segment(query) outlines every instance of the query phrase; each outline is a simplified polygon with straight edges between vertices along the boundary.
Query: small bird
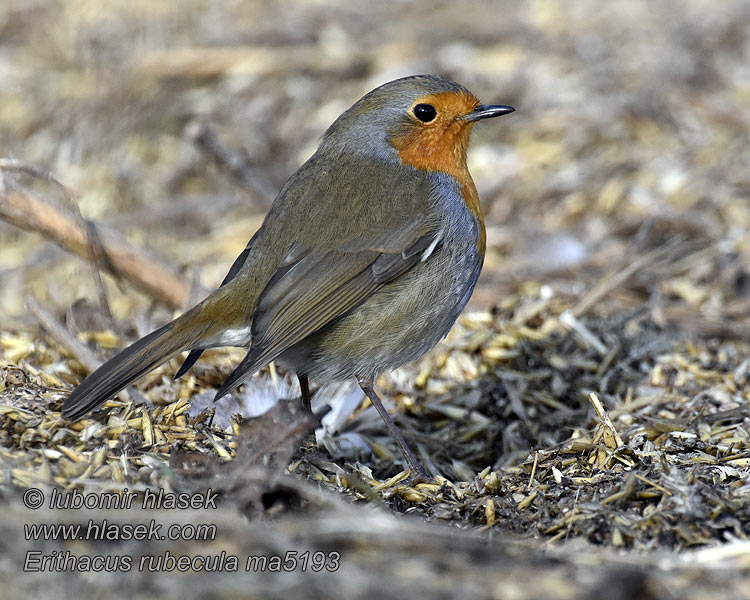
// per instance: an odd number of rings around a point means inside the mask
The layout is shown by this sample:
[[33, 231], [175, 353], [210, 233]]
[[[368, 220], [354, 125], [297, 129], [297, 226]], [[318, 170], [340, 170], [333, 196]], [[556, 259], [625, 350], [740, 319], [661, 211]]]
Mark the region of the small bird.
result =
[[146, 373], [183, 351], [190, 351], [174, 378], [188, 372], [205, 348], [221, 346], [248, 347], [246, 356], [218, 389], [215, 400], [228, 394], [272, 360], [298, 374], [304, 407], [310, 409], [309, 377], [324, 380], [356, 379], [381, 416], [407, 462], [413, 482], [427, 479], [427, 475], [374, 391], [376, 375], [419, 358], [446, 335], [471, 296], [483, 263], [486, 243], [484, 222], [476, 189], [466, 163], [470, 135], [475, 122], [515, 111], [507, 105], [484, 105], [463, 86], [439, 76], [419, 75], [393, 80], [366, 94], [328, 128], [317, 151], [293, 174], [279, 192], [262, 225], [233, 264], [220, 287], [192, 309], [121, 351], [88, 376], [63, 403], [62, 416], [77, 420]]

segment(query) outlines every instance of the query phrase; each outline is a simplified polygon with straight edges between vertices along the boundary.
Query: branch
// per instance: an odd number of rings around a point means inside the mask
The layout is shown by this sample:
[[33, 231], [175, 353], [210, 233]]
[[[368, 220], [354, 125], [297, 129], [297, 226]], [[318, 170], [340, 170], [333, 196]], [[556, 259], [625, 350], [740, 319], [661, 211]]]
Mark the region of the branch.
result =
[[223, 144], [206, 124], [195, 119], [187, 125], [184, 130], [186, 137], [211, 157], [219, 168], [228, 173], [246, 189], [250, 191], [255, 198], [261, 200], [255, 203], [267, 210], [276, 195], [276, 188], [259, 169], [251, 166], [244, 155], [231, 149]]
[[32, 195], [14, 190], [8, 190], [4, 193], [0, 192], [0, 218], [21, 229], [41, 233], [45, 238], [53, 241], [69, 251], [87, 260], [91, 260], [88, 229], [96, 234], [106, 255], [106, 260], [101, 261], [104, 268], [116, 277], [121, 277], [149, 296], [163, 302], [172, 308], [181, 308], [187, 305], [190, 295], [190, 282], [163, 261], [130, 244], [113, 232], [96, 225], [92, 221], [84, 220], [82, 224], [75, 216], [68, 214]]

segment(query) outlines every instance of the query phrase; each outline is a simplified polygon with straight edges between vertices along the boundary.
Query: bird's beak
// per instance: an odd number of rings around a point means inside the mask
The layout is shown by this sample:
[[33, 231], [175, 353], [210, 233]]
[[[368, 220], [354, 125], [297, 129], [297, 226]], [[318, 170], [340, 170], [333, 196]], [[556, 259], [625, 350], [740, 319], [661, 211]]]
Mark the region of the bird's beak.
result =
[[472, 112], [467, 114], [462, 117], [465, 120], [472, 122], [484, 119], [492, 118], [511, 113], [515, 111], [513, 107], [505, 105], [480, 105], [476, 106]]

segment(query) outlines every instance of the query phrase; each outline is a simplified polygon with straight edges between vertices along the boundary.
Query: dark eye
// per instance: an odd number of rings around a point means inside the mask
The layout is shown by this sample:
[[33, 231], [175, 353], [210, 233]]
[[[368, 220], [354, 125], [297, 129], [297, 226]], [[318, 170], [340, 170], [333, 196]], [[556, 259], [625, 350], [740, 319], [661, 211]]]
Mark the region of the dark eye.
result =
[[434, 106], [429, 104], [421, 103], [414, 106], [413, 111], [414, 116], [419, 120], [425, 123], [428, 123], [434, 120], [437, 114], [437, 111]]

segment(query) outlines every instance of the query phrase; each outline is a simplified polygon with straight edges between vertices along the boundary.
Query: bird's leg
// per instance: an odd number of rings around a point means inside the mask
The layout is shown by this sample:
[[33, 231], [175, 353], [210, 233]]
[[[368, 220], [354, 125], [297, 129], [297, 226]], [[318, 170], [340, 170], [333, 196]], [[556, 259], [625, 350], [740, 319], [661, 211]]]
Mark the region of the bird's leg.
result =
[[410, 472], [408, 482], [412, 484], [431, 480], [412, 451], [407, 444], [399, 428], [394, 422], [382, 403], [375, 391], [372, 380], [360, 380], [358, 383], [370, 400], [380, 415], [386, 426], [391, 437], [395, 440], [408, 464]]
[[301, 392], [301, 397], [303, 409], [304, 409], [308, 412], [311, 412], [311, 396], [309, 386], [308, 376], [304, 374], [299, 374], [297, 375]]

